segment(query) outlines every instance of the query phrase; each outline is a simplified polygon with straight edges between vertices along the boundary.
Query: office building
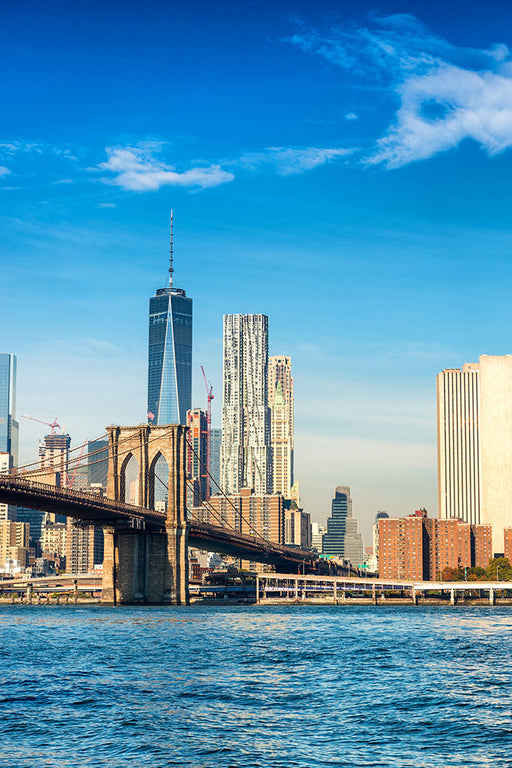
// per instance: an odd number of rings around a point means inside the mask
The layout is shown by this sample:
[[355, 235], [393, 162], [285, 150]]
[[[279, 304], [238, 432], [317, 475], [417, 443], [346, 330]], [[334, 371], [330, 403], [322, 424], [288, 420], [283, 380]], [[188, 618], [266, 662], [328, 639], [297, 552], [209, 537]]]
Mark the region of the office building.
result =
[[108, 451], [109, 445], [107, 440], [96, 440], [88, 442], [86, 459], [87, 463], [88, 477], [87, 486], [100, 484], [106, 491], [107, 485], [108, 461]]
[[169, 276], [169, 281], [167, 286], [156, 291], [155, 296], [150, 299], [149, 312], [148, 377], [148, 421], [155, 425], [178, 424], [186, 425], [186, 413], [191, 407], [192, 371], [192, 299], [186, 296], [185, 290], [173, 286], [173, 254], [172, 213], [171, 216], [171, 242]]
[[311, 525], [311, 544], [312, 548], [316, 550], [320, 555], [322, 552], [322, 544], [323, 536], [327, 530], [324, 526], [314, 521]]
[[87, 573], [93, 570], [96, 565], [101, 565], [103, 561], [104, 547], [104, 538], [102, 529], [91, 525], [87, 526], [77, 524], [72, 518], [68, 518], [67, 522], [66, 539], [66, 571], [69, 573]]
[[187, 410], [187, 426], [189, 427], [187, 453], [187, 508], [200, 506], [202, 502], [208, 499], [210, 494], [210, 484], [207, 472], [207, 413], [200, 409]]
[[291, 499], [291, 490], [294, 483], [294, 447], [293, 443], [294, 429], [293, 394], [293, 381], [291, 373], [291, 358], [286, 356], [270, 356], [269, 360], [268, 373], [268, 395], [271, 412], [271, 440], [273, 475], [273, 486], [274, 492], [281, 493], [287, 499]]
[[201, 521], [230, 528], [251, 535], [259, 536], [277, 543], [284, 543], [285, 517], [285, 508], [283, 495], [277, 494], [257, 495], [251, 488], [243, 488], [239, 493], [226, 496], [220, 494], [211, 496], [208, 503], [191, 511], [191, 517]]
[[51, 434], [44, 437], [44, 441], [39, 444], [39, 468], [36, 479], [37, 481], [56, 485], [60, 487], [68, 487], [69, 483], [68, 469], [69, 467], [69, 452], [71, 441], [69, 434]]
[[19, 428], [16, 419], [16, 373], [17, 363], [15, 354], [5, 353], [0, 353], [0, 453], [7, 453], [11, 455], [13, 466], [18, 466], [18, 446]]
[[481, 355], [478, 364], [465, 364], [461, 370], [443, 370], [437, 377], [438, 428], [438, 477], [439, 517], [444, 518], [459, 518], [468, 523], [492, 525], [494, 554], [502, 554], [504, 550], [504, 528], [512, 523], [512, 409], [512, 355], [496, 356]]
[[43, 553], [50, 555], [52, 559], [66, 557], [67, 539], [67, 523], [62, 522], [56, 523], [47, 522], [43, 527], [41, 548]]
[[16, 521], [27, 523], [29, 527], [30, 546], [40, 547], [42, 544], [44, 526], [48, 516], [48, 512], [19, 507], [16, 508]]
[[302, 548], [309, 548], [312, 546], [311, 533], [311, 518], [310, 514], [305, 512], [301, 509], [295, 508], [287, 508], [285, 505], [285, 544], [295, 546]]
[[[17, 510], [16, 506], [10, 505], [11, 504], [0, 503], [0, 520], [17, 520]], [[0, 474], [7, 473], [12, 469], [13, 458], [11, 454], [6, 452], [0, 452]]]
[[4, 569], [7, 560], [12, 560], [19, 561], [22, 568], [26, 567], [27, 563], [29, 544], [29, 526], [25, 523], [14, 521], [6, 520], [0, 522], [0, 569]]
[[222, 430], [219, 428], [211, 428], [210, 433], [210, 494], [218, 493], [220, 489], [220, 455]]
[[327, 531], [323, 536], [321, 553], [350, 561], [351, 566], [356, 567], [364, 562], [364, 549], [363, 540], [359, 531], [357, 518], [353, 517], [349, 486], [340, 486], [335, 488], [335, 494], [332, 503], [331, 517], [327, 519]]
[[223, 393], [221, 459], [221, 488], [228, 494], [237, 493], [243, 488], [252, 488], [257, 495], [264, 495], [272, 492], [272, 459], [270, 435], [270, 410], [268, 406], [268, 317], [261, 314], [241, 315], [224, 315], [223, 344]]
[[437, 375], [438, 458], [438, 513], [440, 518], [459, 518], [468, 523], [479, 523], [481, 502], [480, 487], [479, 409], [479, 372], [477, 364], [465, 364], [461, 370], [455, 369], [445, 370]]

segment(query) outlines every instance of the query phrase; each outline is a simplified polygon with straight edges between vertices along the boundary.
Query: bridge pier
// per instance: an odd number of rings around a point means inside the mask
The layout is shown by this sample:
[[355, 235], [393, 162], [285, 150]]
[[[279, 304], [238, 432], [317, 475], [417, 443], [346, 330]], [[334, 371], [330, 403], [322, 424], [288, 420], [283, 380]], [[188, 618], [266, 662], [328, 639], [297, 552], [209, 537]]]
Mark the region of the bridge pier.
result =
[[111, 530], [104, 530], [104, 554], [102, 602], [113, 604], [189, 604], [187, 571], [188, 566], [187, 553], [187, 529], [185, 525], [179, 528], [167, 528], [165, 532], [122, 532]]
[[102, 603], [125, 604], [135, 603], [180, 605], [189, 603], [188, 574], [188, 524], [186, 518], [186, 427], [176, 425], [160, 426], [140, 425], [136, 427], [108, 426], [109, 438], [108, 488], [110, 497], [123, 502], [125, 493], [123, 472], [131, 455], [137, 459], [139, 466], [139, 503], [154, 508], [155, 465], [160, 455], [167, 461], [169, 472], [167, 487], [168, 494], [165, 530], [146, 530], [138, 528], [119, 530], [111, 528], [104, 531], [104, 554]]

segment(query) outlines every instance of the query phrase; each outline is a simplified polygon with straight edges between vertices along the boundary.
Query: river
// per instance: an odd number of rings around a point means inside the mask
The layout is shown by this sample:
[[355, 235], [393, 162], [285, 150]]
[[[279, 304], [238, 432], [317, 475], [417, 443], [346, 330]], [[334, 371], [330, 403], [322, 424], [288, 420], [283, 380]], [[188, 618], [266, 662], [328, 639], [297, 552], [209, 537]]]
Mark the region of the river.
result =
[[0, 606], [0, 768], [126, 768], [189, 766], [195, 768], [312, 768], [318, 766], [418, 768], [512, 767], [512, 607], [468, 606], [263, 606], [115, 607], [91, 606]]

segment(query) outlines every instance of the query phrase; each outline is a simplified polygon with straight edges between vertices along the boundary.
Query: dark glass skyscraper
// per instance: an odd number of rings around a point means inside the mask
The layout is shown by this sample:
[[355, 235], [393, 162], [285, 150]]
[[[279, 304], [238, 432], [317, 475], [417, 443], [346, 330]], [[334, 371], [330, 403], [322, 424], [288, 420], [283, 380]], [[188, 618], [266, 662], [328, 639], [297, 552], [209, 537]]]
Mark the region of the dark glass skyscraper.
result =
[[15, 419], [16, 403], [16, 355], [7, 353], [0, 353], [0, 452], [5, 453], [9, 453], [12, 457], [14, 466], [17, 466], [18, 460], [18, 423]]
[[358, 528], [358, 520], [352, 516], [352, 501], [350, 495], [350, 488], [346, 486], [337, 486], [335, 490], [335, 494], [332, 503], [332, 512], [331, 517], [327, 519], [327, 532], [323, 534], [322, 545], [322, 554], [330, 555], [349, 560], [353, 568], [363, 562], [364, 550], [363, 541]]
[[154, 425], [176, 424], [186, 424], [186, 413], [191, 407], [192, 371], [192, 299], [186, 297], [185, 290], [173, 287], [173, 271], [172, 212], [171, 215], [171, 243], [169, 277], [169, 285], [156, 291], [155, 296], [150, 298], [149, 317], [148, 380], [148, 421]]

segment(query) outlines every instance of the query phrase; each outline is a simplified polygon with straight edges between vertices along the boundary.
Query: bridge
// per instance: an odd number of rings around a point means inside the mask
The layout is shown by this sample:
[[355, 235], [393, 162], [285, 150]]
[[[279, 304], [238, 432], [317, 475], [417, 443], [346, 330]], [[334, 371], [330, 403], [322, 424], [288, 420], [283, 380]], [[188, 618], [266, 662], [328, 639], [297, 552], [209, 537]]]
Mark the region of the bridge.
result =
[[[291, 573], [310, 572], [316, 568], [318, 561], [316, 553], [272, 542], [255, 532], [247, 533], [237, 529], [189, 518], [186, 506], [186, 486], [187, 427], [177, 425], [159, 426], [108, 426], [108, 464], [106, 496], [59, 486], [54, 482], [41, 482], [41, 476], [48, 480], [49, 469], [28, 469], [22, 474], [0, 474], [0, 502], [54, 513], [71, 517], [85, 525], [101, 526], [104, 530], [103, 602], [115, 603], [188, 604], [188, 546], [273, 565], [280, 571]], [[156, 465], [162, 457], [168, 465], [168, 480], [165, 484], [168, 496], [166, 513], [155, 510], [155, 493]], [[126, 470], [132, 457], [137, 461], [139, 505], [126, 503]]]

